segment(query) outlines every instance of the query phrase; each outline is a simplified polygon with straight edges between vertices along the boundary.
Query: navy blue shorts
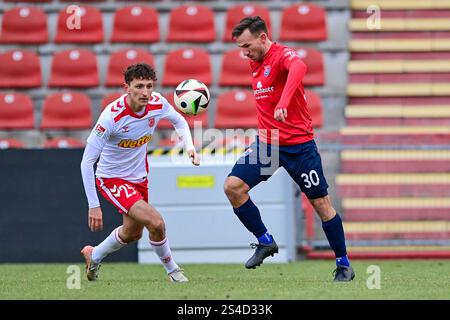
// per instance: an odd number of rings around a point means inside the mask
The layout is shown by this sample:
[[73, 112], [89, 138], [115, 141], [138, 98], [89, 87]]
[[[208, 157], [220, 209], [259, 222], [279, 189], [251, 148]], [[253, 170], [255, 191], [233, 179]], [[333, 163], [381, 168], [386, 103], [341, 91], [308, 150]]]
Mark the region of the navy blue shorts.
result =
[[280, 166], [284, 168], [299, 186], [301, 190], [309, 199], [313, 199], [323, 197], [328, 194], [328, 185], [323, 172], [321, 158], [314, 140], [309, 141], [298, 145], [273, 147], [271, 145], [260, 142], [258, 138], [246, 151], [242, 157], [237, 161], [229, 175], [238, 177], [244, 181], [251, 189], [262, 181], [268, 180]]

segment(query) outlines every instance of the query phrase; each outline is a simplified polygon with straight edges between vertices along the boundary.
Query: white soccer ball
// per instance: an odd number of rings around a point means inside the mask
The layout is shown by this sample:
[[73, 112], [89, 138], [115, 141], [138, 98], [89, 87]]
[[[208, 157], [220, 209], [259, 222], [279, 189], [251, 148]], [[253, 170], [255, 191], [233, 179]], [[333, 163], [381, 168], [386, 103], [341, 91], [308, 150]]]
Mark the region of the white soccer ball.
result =
[[179, 110], [185, 114], [192, 115], [196, 115], [201, 113], [205, 111], [210, 101], [210, 94], [207, 86], [203, 83], [195, 79], [187, 79], [180, 83], [176, 88], [174, 94], [174, 104]]

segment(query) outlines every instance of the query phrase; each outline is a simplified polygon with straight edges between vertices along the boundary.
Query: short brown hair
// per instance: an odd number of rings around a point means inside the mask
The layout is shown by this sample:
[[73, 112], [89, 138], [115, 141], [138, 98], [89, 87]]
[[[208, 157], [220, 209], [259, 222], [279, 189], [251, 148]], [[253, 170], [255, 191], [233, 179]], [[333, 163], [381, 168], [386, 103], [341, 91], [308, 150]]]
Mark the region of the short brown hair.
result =
[[268, 32], [266, 24], [264, 20], [259, 16], [248, 16], [250, 17], [243, 18], [234, 28], [232, 32], [232, 39], [234, 39], [238, 37], [247, 29], [252, 33], [250, 34], [257, 36], [264, 32], [268, 35]]
[[141, 79], [157, 81], [155, 70], [152, 67], [147, 64], [143, 63], [138, 63], [136, 64], [130, 65], [124, 73], [124, 77], [125, 83], [129, 84], [135, 79]]

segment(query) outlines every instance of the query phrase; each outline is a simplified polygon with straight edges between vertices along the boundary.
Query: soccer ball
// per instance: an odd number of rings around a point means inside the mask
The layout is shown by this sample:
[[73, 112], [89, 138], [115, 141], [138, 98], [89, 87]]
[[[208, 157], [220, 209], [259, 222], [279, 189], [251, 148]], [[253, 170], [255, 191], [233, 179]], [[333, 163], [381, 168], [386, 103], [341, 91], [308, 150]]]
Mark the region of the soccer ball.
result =
[[209, 103], [210, 99], [210, 94], [207, 86], [203, 83], [197, 80], [193, 79], [187, 79], [180, 83], [176, 88], [174, 94], [174, 104], [179, 110], [185, 114], [192, 115], [196, 115], [205, 111]]

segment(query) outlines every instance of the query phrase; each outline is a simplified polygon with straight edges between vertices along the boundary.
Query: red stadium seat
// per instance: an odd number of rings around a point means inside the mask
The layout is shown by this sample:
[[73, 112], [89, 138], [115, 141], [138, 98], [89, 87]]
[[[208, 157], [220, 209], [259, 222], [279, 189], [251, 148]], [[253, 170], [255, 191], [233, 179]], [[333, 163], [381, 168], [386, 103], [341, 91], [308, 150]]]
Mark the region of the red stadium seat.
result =
[[41, 3], [50, 2], [54, 0], [3, 0], [6, 2], [22, 2], [37, 3]]
[[256, 128], [258, 124], [257, 122], [258, 116], [253, 93], [248, 90], [231, 90], [219, 96], [217, 104], [215, 123], [215, 128]]
[[97, 59], [93, 52], [88, 49], [77, 49], [73, 50], [65, 50], [55, 54], [53, 58], [51, 69], [51, 74], [49, 83], [49, 87], [74, 87], [81, 88], [97, 86], [99, 82], [97, 67]]
[[187, 78], [196, 79], [210, 86], [212, 80], [210, 58], [208, 52], [200, 48], [185, 48], [183, 49], [179, 49], [172, 51], [166, 56], [164, 70], [164, 77], [162, 83], [163, 86], [176, 86]]
[[224, 54], [223, 57], [222, 67], [219, 82], [219, 86], [250, 86], [252, 81], [251, 74], [251, 69], [249, 63], [249, 59], [243, 55], [241, 49], [231, 49]]
[[172, 10], [169, 19], [169, 30], [166, 42], [211, 42], [215, 40], [215, 33], [214, 12], [208, 7], [201, 5], [183, 5]]
[[28, 7], [16, 7], [5, 11], [3, 16], [0, 40], [1, 43], [33, 44], [42, 44], [48, 41], [47, 21], [47, 17], [42, 8], [30, 6]]
[[111, 55], [108, 66], [108, 71], [105, 86], [109, 87], [116, 86], [123, 86], [124, 82], [124, 78], [123, 74], [129, 65], [134, 63], [143, 62], [148, 64], [154, 67], [154, 59], [152, 54], [144, 49], [123, 49], [116, 52]]
[[[173, 136], [171, 135], [167, 137], [162, 138], [158, 140], [156, 147], [160, 149], [170, 149], [181, 148], [183, 147], [183, 143], [176, 133], [174, 132]], [[193, 141], [194, 147], [198, 150], [202, 148], [202, 141], [199, 141], [194, 138], [196, 137], [193, 137]], [[173, 129], [172, 125], [169, 127]]]
[[33, 103], [31, 99], [28, 95], [21, 93], [0, 93], [0, 129], [4, 130], [13, 129], [30, 129], [34, 128], [34, 110]]
[[325, 81], [324, 70], [324, 63], [322, 54], [320, 51], [310, 48], [302, 47], [297, 49], [298, 56], [303, 60], [307, 67], [307, 71], [303, 83], [306, 86], [319, 86], [324, 85]]
[[[107, 0], [76, 0], [79, 2], [102, 2]], [[60, 0], [60, 2], [75, 2], [72, 0]]]
[[[164, 95], [168, 101], [174, 108], [177, 111], [186, 119], [190, 128], [194, 128], [194, 125], [199, 123], [200, 121], [202, 129], [203, 128], [208, 127], [208, 112], [207, 110], [202, 113], [195, 116], [190, 116], [185, 114], [181, 112], [175, 107], [174, 102], [173, 93], [169, 94]], [[161, 129], [173, 129], [173, 127], [171, 123], [167, 120], [166, 119], [162, 119], [158, 124], [158, 128]]]
[[158, 42], [160, 40], [158, 18], [158, 13], [154, 8], [145, 6], [133, 5], [118, 9], [115, 14], [112, 33], [111, 42], [121, 42], [144, 43]]
[[9, 138], [0, 138], [0, 149], [6, 149], [15, 148], [13, 149], [20, 148], [24, 148], [24, 144], [20, 140]]
[[46, 148], [56, 148], [60, 149], [73, 148], [82, 148], [85, 146], [83, 142], [78, 139], [71, 137], [56, 137], [45, 141], [43, 147]]
[[304, 219], [304, 236], [306, 239], [313, 240], [315, 235], [314, 224], [315, 226], [315, 213], [314, 208], [304, 193], [302, 193], [301, 196], [301, 206], [303, 211]]
[[321, 99], [319, 95], [313, 91], [309, 90], [305, 90], [308, 108], [312, 119], [312, 123], [314, 128], [319, 128], [323, 127], [323, 119], [322, 104]]
[[[187, 120], [188, 124], [191, 129], [194, 128], [195, 121], [196, 122], [200, 124], [202, 128], [204, 128], [208, 127], [208, 112], [206, 111], [202, 113], [195, 116], [191, 116], [183, 114], [184, 113], [178, 112]], [[169, 120], [165, 119], [162, 119], [158, 124], [158, 129], [173, 129], [173, 127]]]
[[[157, 144], [157, 147], [160, 148], [171, 148], [176, 147], [179, 143], [179, 138], [177, 135], [176, 137], [178, 140], [175, 140], [175, 136], [172, 139], [172, 136], [168, 137], [166, 137], [159, 140]], [[159, 124], [158, 127], [159, 128], [160, 128]]]
[[43, 104], [42, 111], [42, 120], [40, 128], [43, 130], [50, 129], [89, 129], [92, 125], [92, 121], [91, 102], [88, 96], [79, 92], [65, 92], [63, 93], [58, 93], [47, 96]]
[[41, 74], [40, 59], [35, 53], [30, 51], [16, 49], [18, 50], [11, 50], [0, 54], [0, 88], [26, 88], [41, 87]]
[[321, 7], [313, 4], [299, 3], [284, 9], [282, 13], [280, 36], [280, 41], [317, 41], [326, 40], [327, 38], [326, 11]]
[[223, 42], [232, 42], [231, 35], [234, 26], [240, 22], [240, 20], [248, 16], [260, 16], [266, 23], [267, 29], [268, 27], [269, 37], [271, 37], [271, 26], [270, 13], [267, 7], [261, 5], [248, 3], [234, 6], [229, 8], [226, 15], [226, 25], [225, 32], [223, 38]]
[[98, 8], [89, 6], [82, 5], [78, 6], [74, 5], [70, 5], [62, 10], [61, 10], [58, 16], [58, 25], [55, 39], [55, 43], [98, 43], [103, 42], [103, 31], [102, 14]]
[[101, 112], [105, 109], [107, 105], [116, 100], [124, 94], [124, 92], [112, 92], [114, 93], [110, 93], [104, 96], [101, 103]]

